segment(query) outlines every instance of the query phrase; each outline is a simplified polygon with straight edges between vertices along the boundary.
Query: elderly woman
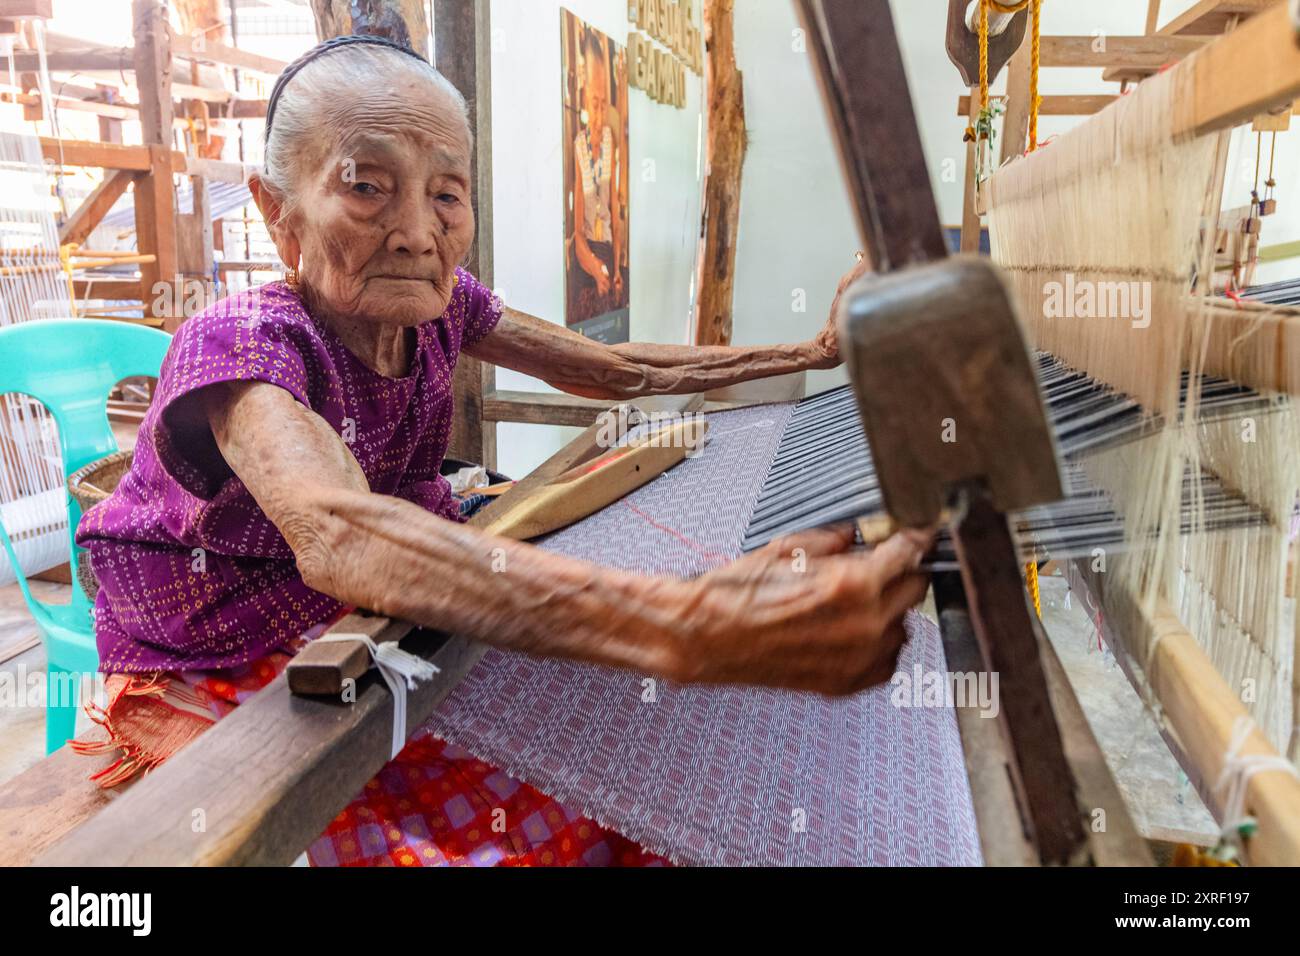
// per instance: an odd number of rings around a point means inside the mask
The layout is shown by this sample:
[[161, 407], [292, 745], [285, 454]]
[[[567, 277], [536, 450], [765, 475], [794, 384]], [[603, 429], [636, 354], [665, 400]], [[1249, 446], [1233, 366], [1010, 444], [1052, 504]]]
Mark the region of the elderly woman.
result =
[[[900, 535], [868, 554], [850, 553], [851, 531], [804, 534], [693, 580], [644, 577], [585, 564], [467, 527], [440, 471], [453, 417], [452, 372], [461, 352], [541, 378], [573, 394], [612, 400], [704, 390], [764, 376], [838, 364], [833, 333], [795, 346], [752, 348], [601, 345], [504, 305], [461, 268], [474, 236], [470, 169], [472, 135], [460, 94], [419, 56], [371, 36], [324, 43], [285, 71], [268, 105], [265, 168], [249, 185], [288, 270], [288, 279], [221, 301], [182, 326], [170, 349], [128, 473], [112, 498], [87, 513], [77, 533], [100, 584], [94, 626], [111, 700], [96, 716], [109, 740], [78, 743], [81, 751], [122, 753], [99, 780], [109, 786], [160, 762], [276, 674], [296, 648], [356, 606], [520, 651], [630, 668], [684, 682], [741, 682], [845, 695], [888, 679], [905, 636], [900, 619], [927, 587], [913, 570], [926, 543]], [[316, 862], [645, 862], [637, 846], [513, 783], [511, 821], [543, 808], [554, 825], [547, 843], [425, 812], [422, 828], [435, 848], [418, 857], [403, 841], [360, 852], [354, 830], [362, 821], [407, 834], [411, 814], [446, 800], [393, 791], [385, 770], [311, 849]], [[391, 767], [419, 767], [417, 778], [465, 793], [485, 813], [484, 780], [508, 777], [419, 734]], [[813, 560], [798, 574], [788, 556], [798, 546]], [[494, 554], [506, 556], [504, 573], [489, 573]]]

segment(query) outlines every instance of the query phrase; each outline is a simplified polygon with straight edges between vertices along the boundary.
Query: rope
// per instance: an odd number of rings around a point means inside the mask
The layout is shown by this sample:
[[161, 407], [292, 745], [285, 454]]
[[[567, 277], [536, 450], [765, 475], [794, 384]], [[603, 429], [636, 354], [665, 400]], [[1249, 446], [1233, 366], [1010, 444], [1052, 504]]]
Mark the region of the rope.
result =
[[1041, 621], [1042, 616], [1041, 601], [1037, 562], [1031, 561], [1025, 564], [1025, 571], [1027, 587], [1035, 609], [1036, 614]]
[[1041, 100], [1038, 90], [1038, 84], [1040, 64], [1040, 28], [1042, 0], [1033, 0], [1031, 15], [1031, 24], [1032, 34], [1031, 41], [1030, 110], [1028, 135], [1029, 141], [1028, 152], [1034, 152], [1038, 146], [1038, 119]]
[[1239, 862], [1244, 846], [1244, 839], [1254, 834], [1258, 824], [1245, 810], [1250, 781], [1256, 773], [1277, 771], [1300, 777], [1300, 772], [1285, 758], [1275, 754], [1240, 754], [1255, 727], [1253, 720], [1243, 715], [1236, 719], [1219, 778], [1214, 787], [1215, 794], [1222, 794], [1222, 830], [1219, 845], [1208, 851], [1188, 846], [1179, 846], [1175, 865], [1231, 865]]
[[980, 0], [978, 37], [979, 41], [979, 76], [980, 108], [977, 121], [966, 127], [964, 141], [977, 143], [977, 166], [982, 167], [982, 156], [978, 151], [978, 142], [992, 140], [994, 113], [990, 107], [988, 67], [989, 47], [989, 31], [988, 14], [990, 9], [1003, 14], [1014, 14], [1029, 9], [1031, 14], [1031, 67], [1029, 96], [1028, 153], [1038, 149], [1038, 122], [1041, 100], [1039, 93], [1039, 74], [1041, 62], [1041, 0], [1022, 0], [1018, 3], [1003, 3], [998, 0]]

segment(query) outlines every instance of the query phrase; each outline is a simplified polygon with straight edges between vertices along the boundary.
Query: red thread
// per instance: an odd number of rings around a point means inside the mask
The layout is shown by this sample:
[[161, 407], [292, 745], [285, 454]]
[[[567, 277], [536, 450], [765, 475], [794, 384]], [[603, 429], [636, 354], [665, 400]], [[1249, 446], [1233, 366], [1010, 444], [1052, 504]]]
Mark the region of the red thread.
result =
[[658, 522], [648, 514], [638, 508], [625, 498], [623, 503], [636, 514], [648, 523], [657, 529], [673, 536], [692, 549], [704, 556], [720, 562], [726, 562], [729, 557], [708, 550], [677, 530]]
[[1234, 288], [1232, 279], [1230, 278], [1225, 288], [1224, 292], [1225, 296], [1234, 302], [1237, 308], [1242, 308], [1243, 304], [1240, 292]]

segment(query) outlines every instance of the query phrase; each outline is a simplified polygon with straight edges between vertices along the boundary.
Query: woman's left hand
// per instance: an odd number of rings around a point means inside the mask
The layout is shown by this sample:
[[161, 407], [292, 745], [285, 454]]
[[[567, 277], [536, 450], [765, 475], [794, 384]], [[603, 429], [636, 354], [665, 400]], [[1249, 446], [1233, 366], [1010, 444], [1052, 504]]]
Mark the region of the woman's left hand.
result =
[[871, 263], [863, 253], [858, 253], [859, 258], [854, 267], [841, 278], [826, 324], [811, 343], [814, 359], [813, 368], [824, 369], [836, 368], [843, 361], [839, 347], [837, 327], [837, 318], [842, 297], [847, 289], [857, 280], [871, 270]]

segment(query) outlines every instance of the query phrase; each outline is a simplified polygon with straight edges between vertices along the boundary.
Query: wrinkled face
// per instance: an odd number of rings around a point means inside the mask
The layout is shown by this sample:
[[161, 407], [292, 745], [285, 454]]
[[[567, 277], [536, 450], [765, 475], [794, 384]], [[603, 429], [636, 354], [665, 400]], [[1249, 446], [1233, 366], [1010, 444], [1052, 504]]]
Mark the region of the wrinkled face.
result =
[[301, 256], [300, 281], [315, 310], [324, 315], [406, 327], [440, 317], [450, 302], [455, 268], [463, 263], [476, 233], [470, 193], [470, 131], [456, 104], [446, 92], [419, 78], [400, 73], [390, 88], [365, 91], [328, 106], [322, 146], [316, 155], [302, 158], [298, 202], [281, 227], [291, 234]]

